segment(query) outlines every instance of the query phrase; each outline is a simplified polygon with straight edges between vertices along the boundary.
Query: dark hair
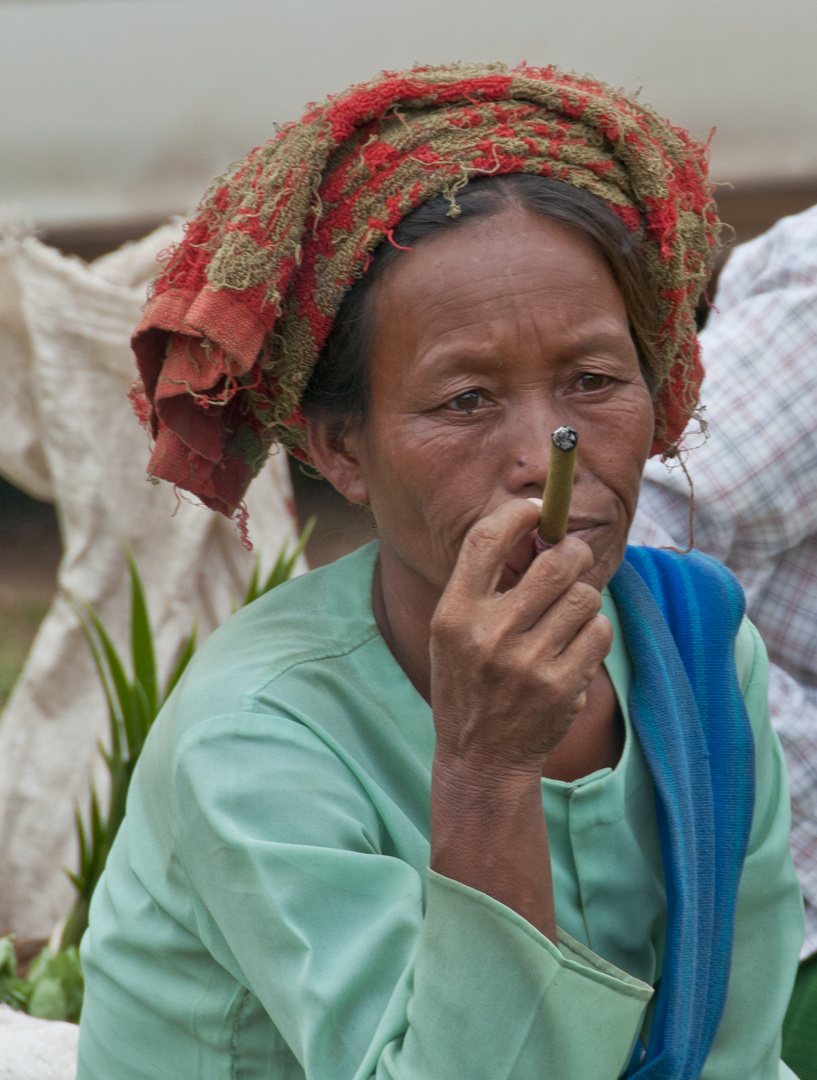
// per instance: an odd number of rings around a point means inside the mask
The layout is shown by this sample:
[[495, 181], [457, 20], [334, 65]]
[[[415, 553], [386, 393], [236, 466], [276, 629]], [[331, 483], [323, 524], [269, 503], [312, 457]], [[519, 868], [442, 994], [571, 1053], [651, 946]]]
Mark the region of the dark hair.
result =
[[418, 242], [477, 219], [491, 217], [513, 208], [524, 209], [566, 225], [590, 241], [605, 260], [622, 295], [645, 382], [652, 396], [657, 389], [654, 344], [657, 319], [654, 297], [645, 264], [634, 237], [622, 220], [599, 197], [561, 181], [525, 174], [512, 174], [474, 179], [455, 194], [459, 214], [452, 216], [452, 197], [442, 195], [426, 202], [403, 218], [392, 234], [393, 242], [384, 241], [375, 251], [363, 277], [351, 287], [345, 296], [302, 398], [303, 411], [309, 419], [338, 424], [340, 430], [353, 421], [364, 422], [368, 408], [368, 362], [374, 332], [371, 293], [388, 268]]

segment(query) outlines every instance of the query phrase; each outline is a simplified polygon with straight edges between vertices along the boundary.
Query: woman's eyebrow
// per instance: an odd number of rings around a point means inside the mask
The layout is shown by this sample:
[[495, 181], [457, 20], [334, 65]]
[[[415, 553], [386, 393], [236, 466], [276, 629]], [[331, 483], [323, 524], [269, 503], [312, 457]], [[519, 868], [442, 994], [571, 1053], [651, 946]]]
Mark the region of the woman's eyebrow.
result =
[[578, 357], [590, 353], [620, 353], [625, 350], [629, 352], [635, 349], [629, 329], [623, 326], [620, 330], [612, 332], [608, 331], [595, 333], [579, 340], [565, 350], [565, 355], [569, 356], [574, 355]]
[[[440, 341], [433, 343], [417, 357], [418, 366], [429, 368], [430, 378], [438, 372], [446, 377], [461, 372], [471, 371], [489, 374], [506, 366], [507, 347], [503, 347], [502, 343], [489, 341], [460, 343]], [[628, 328], [622, 326], [618, 331], [601, 331], [578, 337], [564, 347], [555, 359], [564, 362], [580, 359], [589, 354], [606, 354], [618, 356], [624, 353], [630, 354], [635, 348]], [[446, 370], [440, 371], [441, 365]]]
[[[488, 372], [504, 365], [501, 347], [497, 343], [489, 342], [448, 343], [439, 341], [432, 344], [416, 358], [419, 367], [429, 367], [431, 376], [438, 372], [447, 376], [468, 371]], [[440, 371], [440, 366], [444, 366], [444, 371]]]

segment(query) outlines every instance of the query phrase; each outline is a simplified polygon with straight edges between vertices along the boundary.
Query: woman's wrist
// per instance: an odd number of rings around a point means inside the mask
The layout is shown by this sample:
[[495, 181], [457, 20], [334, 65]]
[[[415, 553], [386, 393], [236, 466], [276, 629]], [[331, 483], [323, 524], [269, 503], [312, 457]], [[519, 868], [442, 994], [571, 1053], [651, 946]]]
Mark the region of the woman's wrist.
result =
[[476, 763], [455, 758], [442, 761], [435, 755], [431, 788], [432, 852], [452, 844], [459, 847], [473, 832], [482, 844], [491, 846], [498, 837], [512, 838], [528, 832], [533, 827], [546, 833], [541, 794], [541, 771], [526, 770], [502, 765], [484, 769]]
[[490, 896], [514, 910], [552, 940], [556, 941], [556, 931], [549, 847], [541, 794], [541, 772], [501, 764], [482, 768], [475, 767], [475, 762], [443, 756], [435, 759], [431, 790], [431, 868], [438, 873], [458, 881]]
[[539, 792], [544, 762], [537, 760], [500, 760], [496, 756], [482, 755], [472, 752], [467, 754], [442, 746], [438, 738], [433, 764], [432, 781], [432, 798], [435, 788], [458, 799], [483, 801], [487, 798], [493, 800], [514, 800], [533, 791]]

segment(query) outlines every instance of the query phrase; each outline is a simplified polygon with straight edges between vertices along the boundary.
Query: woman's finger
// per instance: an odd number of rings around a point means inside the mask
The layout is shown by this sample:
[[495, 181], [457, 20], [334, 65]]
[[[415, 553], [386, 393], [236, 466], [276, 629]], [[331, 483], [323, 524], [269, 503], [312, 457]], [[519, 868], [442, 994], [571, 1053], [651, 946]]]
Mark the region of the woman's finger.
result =
[[544, 656], [553, 659], [563, 654], [585, 625], [597, 615], [601, 608], [601, 594], [591, 585], [581, 582], [575, 582], [564, 592], [551, 602], [545, 611], [537, 613], [530, 604], [525, 610], [524, 619], [519, 611], [514, 612], [515, 625], [509, 628], [509, 633], [518, 635], [520, 640], [527, 638], [534, 641]]
[[602, 662], [609, 652], [612, 645], [613, 637], [612, 625], [607, 617], [598, 612], [582, 625], [555, 660], [551, 660], [540, 655], [540, 663], [544, 664], [551, 663], [556, 681], [571, 673], [581, 682], [588, 686]]
[[450, 594], [463, 594], [473, 598], [489, 596], [494, 593], [512, 547], [535, 527], [539, 516], [540, 500], [512, 499], [474, 524], [465, 536], [453, 571], [446, 590]]
[[[593, 553], [587, 544], [576, 538], [566, 538], [553, 548], [536, 557], [518, 582], [499, 599], [499, 606], [507, 609], [519, 632], [527, 631], [537, 624], [544, 614], [552, 608], [561, 597], [567, 596], [577, 583], [581, 575], [589, 571], [593, 564]], [[585, 617], [589, 618], [600, 607], [600, 594], [591, 586], [587, 586], [572, 599], [575, 603], [581, 595], [585, 600], [585, 607], [590, 604]]]

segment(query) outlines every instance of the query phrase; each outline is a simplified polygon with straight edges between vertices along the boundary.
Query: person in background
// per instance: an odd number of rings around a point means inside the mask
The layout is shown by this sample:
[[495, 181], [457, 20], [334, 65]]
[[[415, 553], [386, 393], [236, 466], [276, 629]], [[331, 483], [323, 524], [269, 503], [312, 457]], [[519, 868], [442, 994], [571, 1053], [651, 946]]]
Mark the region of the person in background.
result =
[[[694, 489], [694, 546], [724, 562], [737, 575], [746, 593], [747, 613], [762, 634], [771, 660], [769, 690], [771, 717], [786, 756], [792, 801], [791, 849], [805, 901], [806, 930], [797, 981], [784, 1028], [784, 1058], [803, 1080], [817, 1080], [817, 206], [781, 221], [761, 237], [735, 248], [722, 272], [713, 309], [700, 338], [706, 375], [701, 395], [708, 436], [688, 435], [687, 445], [696, 447], [684, 460]], [[690, 535], [690, 486], [682, 469], [651, 459], [646, 464], [639, 503], [630, 536], [631, 542], [686, 548]]]

